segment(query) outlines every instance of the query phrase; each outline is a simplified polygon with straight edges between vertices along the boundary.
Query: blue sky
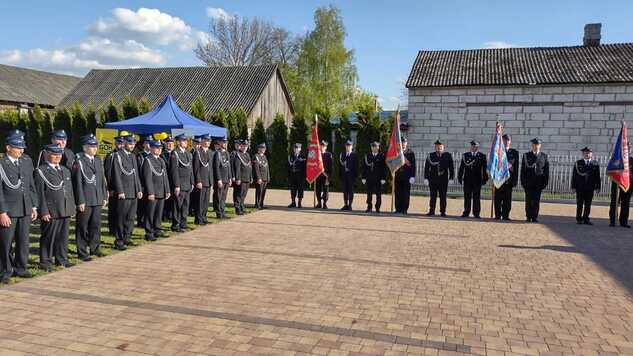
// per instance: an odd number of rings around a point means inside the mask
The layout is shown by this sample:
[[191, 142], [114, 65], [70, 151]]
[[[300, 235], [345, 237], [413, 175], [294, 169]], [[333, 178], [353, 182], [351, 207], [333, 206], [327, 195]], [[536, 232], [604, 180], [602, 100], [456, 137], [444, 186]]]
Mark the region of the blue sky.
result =
[[408, 1], [359, 0], [353, 1], [214, 1], [192, 0], [168, 1], [134, 1], [8, 0], [0, 2], [0, 63], [10, 64], [83, 76], [91, 68], [200, 65], [191, 48], [202, 38], [211, 16], [238, 14], [242, 16], [258, 16], [297, 33], [304, 33], [313, 27], [313, 11], [318, 6], [334, 4], [341, 9], [348, 34], [346, 45], [354, 49], [361, 87], [378, 95], [384, 108], [393, 108], [398, 104], [409, 70], [419, 49], [452, 49], [519, 46], [553, 46], [582, 44], [583, 24], [591, 22], [602, 22], [602, 43], [633, 42], [633, 0], [596, 1], [573, 0], [485, 1], [466, 0]]

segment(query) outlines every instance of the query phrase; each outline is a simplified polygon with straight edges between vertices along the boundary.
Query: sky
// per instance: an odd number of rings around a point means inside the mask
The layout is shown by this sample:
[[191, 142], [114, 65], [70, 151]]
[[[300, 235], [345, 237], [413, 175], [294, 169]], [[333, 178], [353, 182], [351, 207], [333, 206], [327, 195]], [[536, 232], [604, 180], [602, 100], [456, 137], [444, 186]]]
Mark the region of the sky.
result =
[[307, 1], [267, 0], [254, 1], [238, 0], [119, 1], [103, 0], [82, 1], [78, 0], [2, 0], [0, 4], [0, 63], [82, 76], [94, 68], [182, 66], [202, 65], [192, 52], [198, 42], [209, 40], [206, 31], [212, 17], [237, 15], [249, 17], [257, 16], [298, 34], [304, 34], [314, 27], [313, 13], [317, 7], [332, 4], [340, 8], [347, 32], [346, 46], [354, 51], [360, 87], [376, 95], [384, 109], [393, 109], [403, 100], [404, 86], [418, 50], [429, 50], [548, 46], [569, 46], [582, 44], [583, 28], [585, 23], [602, 22], [602, 43], [633, 42], [633, 0], [528, 0], [434, 0], [390, 0]]

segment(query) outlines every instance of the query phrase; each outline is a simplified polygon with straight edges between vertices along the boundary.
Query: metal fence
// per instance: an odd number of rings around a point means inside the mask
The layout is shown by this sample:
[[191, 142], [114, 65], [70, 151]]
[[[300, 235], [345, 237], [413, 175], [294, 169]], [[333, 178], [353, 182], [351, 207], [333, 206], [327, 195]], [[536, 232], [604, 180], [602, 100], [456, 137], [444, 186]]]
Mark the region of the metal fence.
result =
[[[580, 156], [548, 156], [550, 168], [550, 177], [548, 186], [543, 192], [542, 199], [548, 201], [575, 201], [575, 193], [571, 188], [572, 171], [577, 160], [581, 158]], [[429, 152], [415, 152], [416, 160], [416, 182], [412, 187], [412, 191], [419, 194], [429, 194], [428, 184], [424, 179], [424, 164]], [[606, 168], [609, 157], [605, 156], [594, 156], [593, 160], [600, 164], [600, 168], [602, 183], [600, 191], [594, 195], [594, 200], [604, 201], [608, 201], [610, 197], [611, 182], [606, 173]], [[455, 167], [455, 180], [449, 183], [448, 194], [452, 196], [463, 196], [462, 186], [457, 183], [457, 174], [463, 152], [452, 153]], [[491, 185], [489, 180], [488, 184], [482, 187], [482, 197], [491, 198]], [[524, 189], [521, 187], [520, 182], [514, 190], [513, 197], [520, 199], [524, 194]], [[522, 159], [522, 152], [519, 157]]]

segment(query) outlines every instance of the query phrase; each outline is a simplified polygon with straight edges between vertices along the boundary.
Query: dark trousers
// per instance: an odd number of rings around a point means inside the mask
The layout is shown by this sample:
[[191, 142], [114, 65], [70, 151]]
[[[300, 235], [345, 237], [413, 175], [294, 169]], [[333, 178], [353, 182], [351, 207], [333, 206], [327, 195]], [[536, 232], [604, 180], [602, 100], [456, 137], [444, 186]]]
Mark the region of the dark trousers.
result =
[[137, 202], [136, 213], [137, 226], [139, 227], [143, 227], [144, 225], [145, 202], [145, 199], [142, 199]]
[[149, 200], [145, 199], [145, 206], [146, 208], [144, 222], [145, 238], [152, 238], [159, 237], [162, 231], [162, 227], [161, 227], [163, 211], [164, 209], [165, 199], [161, 198], [156, 198], [153, 200]]
[[316, 198], [319, 203], [322, 201], [326, 203], [328, 201], [329, 195], [329, 185], [326, 185], [326, 181], [327, 181], [326, 177], [322, 174], [320, 176], [316, 178]]
[[57, 265], [62, 265], [68, 262], [67, 253], [68, 249], [70, 217], [63, 218], [51, 218], [49, 222], [42, 221], [41, 226], [40, 247], [40, 267], [50, 267], [54, 258]]
[[[14, 272], [22, 272], [27, 271], [29, 251], [29, 229], [31, 222], [31, 215], [20, 217], [11, 217], [11, 225], [8, 227], [0, 227], [0, 279], [12, 276]], [[12, 249], [12, 244], [15, 240], [15, 248]]]
[[446, 211], [447, 199], [447, 195], [448, 181], [444, 182], [434, 183], [429, 182], [430, 196], [430, 200], [429, 213], [435, 213], [437, 200], [439, 194], [440, 206], [440, 213], [444, 214]]
[[215, 186], [214, 184], [214, 189], [217, 193], [217, 206], [216, 215], [219, 217], [224, 217], [225, 213], [226, 200], [229, 188], [229, 183], [224, 183], [222, 187], [218, 187], [216, 182]]
[[128, 198], [124, 199], [117, 199], [116, 206], [116, 211], [117, 213], [116, 218], [115, 241], [115, 245], [119, 247], [123, 246], [127, 243], [131, 242], [131, 238], [134, 225], [134, 218], [137, 207], [137, 199], [131, 199]]
[[108, 228], [109, 234], [114, 236], [115, 234], [116, 227], [117, 221], [117, 211], [116, 213], [117, 200], [116, 193], [112, 192], [110, 197], [108, 199], [107, 220], [108, 218]]
[[100, 228], [101, 226], [101, 212], [102, 206], [86, 206], [83, 212], [77, 212], [76, 219], [75, 237], [78, 256], [81, 258], [85, 258], [94, 253], [99, 249], [101, 240]]
[[581, 190], [576, 192], [576, 205], [577, 203], [576, 218], [577, 222], [588, 222], [591, 210], [591, 206], [594, 194], [594, 190], [587, 190], [585, 191]]
[[395, 208], [396, 213], [407, 213], [410, 203], [410, 195], [411, 185], [408, 180], [396, 180], [394, 184], [395, 191], [394, 192], [395, 198], [394, 202]]
[[188, 215], [192, 216], [194, 217], [194, 221], [195, 223], [196, 219], [198, 212], [200, 199], [201, 197], [200, 190], [194, 187], [190, 193], [190, 201]]
[[537, 219], [539, 214], [541, 193], [543, 191], [539, 189], [525, 189], [525, 203], [526, 219]]
[[480, 217], [481, 205], [480, 197], [481, 189], [481, 184], [464, 184], [463, 188], [464, 194], [464, 215], [469, 215], [471, 211], [471, 205], [472, 209], [473, 216]]
[[342, 182], [342, 186], [344, 201], [344, 205], [349, 207], [351, 208], [353, 203], [354, 193], [353, 187], [354, 185], [354, 180], [350, 178], [346, 177], [343, 177]]
[[233, 201], [236, 213], [239, 212], [244, 212], [245, 207], [244, 203], [247, 195], [250, 183], [242, 182], [238, 185], [234, 182], [233, 195]]
[[206, 224], [208, 221], [207, 215], [209, 206], [209, 198], [211, 187], [203, 187], [200, 189], [195, 188], [195, 195], [192, 196], [192, 199], [196, 198], [195, 202], [194, 217], [194, 224]]
[[289, 178], [289, 186], [291, 195], [291, 199], [293, 202], [298, 198], [299, 200], [303, 199], [304, 193], [304, 184], [305, 178], [299, 175], [290, 175]]
[[218, 205], [219, 199], [218, 195], [219, 191], [216, 185], [216, 183], [214, 183], [214, 185], [212, 195], [212, 205], [214, 212], [218, 213]]
[[182, 191], [175, 197], [174, 202], [174, 207], [173, 212], [171, 229], [174, 230], [184, 229], [187, 228], [187, 218], [189, 213], [190, 195], [190, 191]]
[[173, 214], [172, 216], [173, 206], [173, 199], [171, 195], [169, 198], [164, 200], [163, 213], [162, 220], [165, 221], [171, 221]]
[[263, 208], [264, 204], [264, 201], [268, 182], [264, 181], [263, 180], [262, 184], [256, 184], [255, 197], [255, 207], [258, 208]]
[[373, 200], [373, 195], [377, 196], [376, 197], [375, 206], [375, 210], [378, 211], [380, 210], [382, 197], [381, 185], [379, 180], [376, 181], [368, 180], [366, 181], [367, 197], [366, 201], [368, 209], [371, 209], [372, 204]]
[[495, 188], [494, 195], [494, 204], [495, 218], [499, 218], [508, 219], [509, 217], [512, 205], [512, 186], [508, 184], [504, 184], [499, 188]]
[[[628, 225], [629, 213], [629, 208], [631, 197], [631, 189], [627, 192], [625, 192], [621, 189], [614, 183], [612, 183], [611, 190], [611, 200], [609, 212], [610, 222], [613, 225], [615, 225], [617, 219], [620, 225], [624, 226]], [[619, 217], [616, 217], [616, 207], [618, 203], [616, 200], [617, 195], [620, 205], [619, 210]]]

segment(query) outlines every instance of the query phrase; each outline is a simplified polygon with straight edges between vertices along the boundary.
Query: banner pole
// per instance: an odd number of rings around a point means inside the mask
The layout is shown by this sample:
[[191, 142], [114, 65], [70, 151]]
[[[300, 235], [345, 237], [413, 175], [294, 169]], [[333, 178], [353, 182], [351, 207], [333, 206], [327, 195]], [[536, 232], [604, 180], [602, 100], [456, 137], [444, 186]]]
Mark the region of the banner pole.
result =
[[619, 193], [620, 189], [619, 185], [616, 184], [616, 190], [615, 209], [615, 221], [614, 223], [620, 220], [619, 217], [619, 208], [620, 204], [619, 199], [620, 199], [620, 195]]
[[316, 207], [316, 178], [313, 183], [314, 187], [313, 203], [313, 207], [317, 208]]
[[391, 213], [393, 213], [394, 209], [395, 191], [395, 173], [392, 172], [392, 182], [391, 207]]
[[495, 195], [495, 187], [494, 182], [491, 182], [492, 189], [491, 202], [490, 218], [493, 218], [494, 209]]

